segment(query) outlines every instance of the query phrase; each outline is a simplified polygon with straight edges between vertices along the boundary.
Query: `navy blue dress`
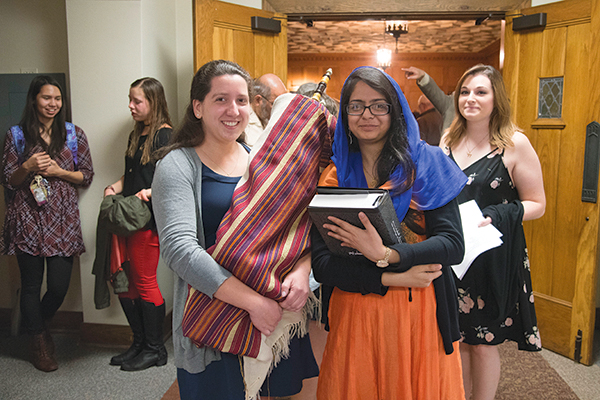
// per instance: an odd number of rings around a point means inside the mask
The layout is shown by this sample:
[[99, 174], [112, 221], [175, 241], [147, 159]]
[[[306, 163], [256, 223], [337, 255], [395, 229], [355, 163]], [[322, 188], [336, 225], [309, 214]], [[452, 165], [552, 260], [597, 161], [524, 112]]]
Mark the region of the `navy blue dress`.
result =
[[[242, 358], [237, 355], [221, 352], [221, 361], [215, 361], [209, 364], [203, 372], [196, 374], [191, 374], [182, 369], [178, 369], [178, 380], [181, 393], [185, 393], [186, 399], [229, 400], [244, 400], [244, 385], [241, 373], [242, 368]], [[284, 397], [291, 396], [300, 392], [302, 388], [302, 380], [318, 375], [319, 370], [311, 346], [308, 334], [302, 338], [294, 337], [290, 343], [290, 356], [286, 359], [282, 359], [266, 379], [260, 391], [260, 396]], [[207, 249], [215, 243], [218, 226], [230, 206], [234, 190], [240, 178], [220, 175], [203, 165], [202, 176], [202, 215]]]

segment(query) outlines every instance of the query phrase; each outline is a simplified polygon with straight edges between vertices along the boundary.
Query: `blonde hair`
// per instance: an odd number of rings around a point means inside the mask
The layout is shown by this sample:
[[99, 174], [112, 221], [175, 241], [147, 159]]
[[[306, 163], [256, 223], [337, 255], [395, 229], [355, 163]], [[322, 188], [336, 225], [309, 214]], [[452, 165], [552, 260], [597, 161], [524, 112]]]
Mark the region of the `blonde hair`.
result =
[[[140, 87], [149, 104], [150, 112], [149, 131], [147, 139], [143, 146], [142, 150], [141, 165], [146, 164], [152, 160], [152, 151], [156, 133], [164, 125], [172, 126], [163, 87], [161, 83], [154, 78], [148, 77], [137, 79], [132, 83], [130, 88]], [[126, 153], [126, 156], [133, 158], [138, 146], [139, 140], [146, 124], [142, 121], [137, 121], [130, 136], [129, 143]]]
[[454, 103], [456, 115], [452, 123], [446, 136], [446, 144], [450, 149], [461, 141], [466, 133], [467, 125], [467, 121], [460, 112], [458, 104], [462, 86], [467, 78], [478, 75], [484, 75], [490, 80], [494, 96], [494, 105], [493, 110], [490, 116], [489, 127], [490, 137], [489, 142], [493, 148], [497, 147], [501, 149], [513, 146], [512, 136], [520, 129], [512, 122], [511, 117], [510, 103], [506, 89], [501, 75], [494, 67], [487, 65], [479, 64], [472, 67], [465, 72], [458, 82], [454, 95]]

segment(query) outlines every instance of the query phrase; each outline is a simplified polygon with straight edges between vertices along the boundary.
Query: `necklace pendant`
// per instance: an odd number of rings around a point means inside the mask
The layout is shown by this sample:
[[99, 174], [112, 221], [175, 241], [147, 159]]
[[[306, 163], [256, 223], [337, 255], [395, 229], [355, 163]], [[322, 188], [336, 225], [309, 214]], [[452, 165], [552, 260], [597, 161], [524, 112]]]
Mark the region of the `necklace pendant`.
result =
[[471, 157], [472, 155], [472, 153], [467, 151], [467, 157]]

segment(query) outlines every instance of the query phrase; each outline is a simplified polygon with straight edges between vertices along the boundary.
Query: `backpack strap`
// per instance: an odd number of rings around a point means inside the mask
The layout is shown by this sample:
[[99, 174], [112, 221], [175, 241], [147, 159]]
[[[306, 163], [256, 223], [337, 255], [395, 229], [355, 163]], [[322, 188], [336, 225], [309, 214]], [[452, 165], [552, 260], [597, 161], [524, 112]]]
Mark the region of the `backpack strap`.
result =
[[77, 153], [78, 147], [75, 125], [69, 122], [65, 122], [67, 132], [66, 139], [66, 143], [72, 154], [73, 159], [74, 163], [75, 169], [77, 169], [78, 161]]
[[[76, 129], [74, 124], [69, 122], [65, 123], [67, 133], [66, 136], [66, 143], [70, 151], [71, 151], [74, 163], [75, 169], [77, 169], [78, 161], [77, 153], [78, 145], [76, 133]], [[24, 134], [22, 129], [20, 125], [15, 125], [10, 128], [13, 138], [20, 162], [23, 155], [25, 150], [25, 141]]]
[[[24, 134], [22, 129], [19, 125], [15, 125], [10, 128], [11, 133], [13, 137], [13, 141], [16, 149], [19, 162], [23, 162], [22, 157], [25, 147], [25, 141]], [[15, 191], [4, 187], [4, 192], [5, 206], [7, 207], [13, 200], [15, 195]]]
[[25, 141], [24, 134], [22, 129], [20, 125], [15, 125], [10, 128], [13, 138], [14, 143], [16, 148], [18, 157], [20, 162], [25, 149]]

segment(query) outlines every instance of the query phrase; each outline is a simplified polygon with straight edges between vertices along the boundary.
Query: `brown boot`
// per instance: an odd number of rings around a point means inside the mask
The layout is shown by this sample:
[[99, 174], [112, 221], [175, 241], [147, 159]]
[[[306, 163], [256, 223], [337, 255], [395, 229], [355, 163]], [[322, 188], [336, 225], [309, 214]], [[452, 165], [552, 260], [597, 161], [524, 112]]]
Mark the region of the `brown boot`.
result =
[[45, 319], [44, 324], [44, 330], [43, 334], [47, 345], [48, 352], [50, 356], [54, 357], [55, 353], [55, 345], [52, 336], [51, 336], [49, 327], [50, 321]]
[[31, 345], [31, 363], [38, 369], [45, 372], [50, 372], [58, 369], [58, 365], [56, 361], [53, 356], [49, 354], [48, 345], [45, 339], [44, 333], [40, 333], [42, 334], [33, 335]]

